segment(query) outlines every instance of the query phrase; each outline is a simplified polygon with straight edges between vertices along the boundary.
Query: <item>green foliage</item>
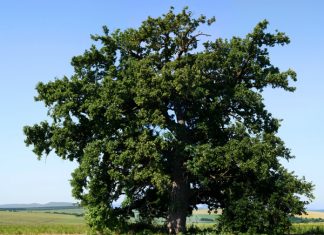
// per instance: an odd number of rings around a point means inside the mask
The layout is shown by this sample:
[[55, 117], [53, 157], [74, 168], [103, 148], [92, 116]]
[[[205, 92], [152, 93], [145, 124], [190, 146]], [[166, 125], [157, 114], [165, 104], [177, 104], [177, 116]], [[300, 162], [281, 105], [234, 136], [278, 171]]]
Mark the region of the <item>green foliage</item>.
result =
[[[290, 222], [298, 224], [305, 223], [317, 223], [324, 222], [324, 219], [322, 218], [306, 218], [298, 217], [294, 217], [289, 219], [292, 221]], [[324, 224], [323, 225], [324, 227]]]
[[[73, 195], [87, 208], [86, 220], [94, 230], [121, 229], [126, 228], [135, 208], [140, 213], [141, 223], [149, 225], [156, 218], [165, 218], [171, 223], [187, 217], [198, 204], [207, 204], [211, 210], [224, 209], [219, 229], [226, 231], [277, 234], [287, 230], [290, 225], [289, 217], [304, 212], [304, 208], [311, 197], [312, 185], [283, 168], [279, 160], [293, 158], [278, 135], [279, 121], [268, 112], [263, 102], [262, 91], [270, 87], [293, 91], [290, 81], [296, 81], [296, 73], [291, 70], [282, 72], [270, 62], [268, 48], [289, 43], [289, 38], [282, 32], [266, 33], [268, 21], [262, 21], [245, 38], [219, 39], [204, 42], [202, 48], [199, 41], [205, 34], [197, 30], [201, 24], [213, 24], [215, 18], [207, 19], [204, 15], [194, 19], [191, 12], [186, 8], [177, 15], [172, 8], [167, 14], [157, 18], [149, 18], [137, 29], [118, 30], [112, 33], [105, 26], [103, 35], [91, 36], [101, 47], [93, 46], [82, 55], [73, 58], [74, 75], [46, 83], [38, 83], [36, 101], [42, 101], [48, 109], [49, 120], [24, 128], [26, 145], [32, 145], [35, 153], [39, 158], [54, 151], [60, 158], [78, 162], [79, 166], [72, 174]], [[125, 198], [121, 207], [113, 207], [113, 202], [121, 197]], [[185, 230], [181, 228], [173, 232]]]

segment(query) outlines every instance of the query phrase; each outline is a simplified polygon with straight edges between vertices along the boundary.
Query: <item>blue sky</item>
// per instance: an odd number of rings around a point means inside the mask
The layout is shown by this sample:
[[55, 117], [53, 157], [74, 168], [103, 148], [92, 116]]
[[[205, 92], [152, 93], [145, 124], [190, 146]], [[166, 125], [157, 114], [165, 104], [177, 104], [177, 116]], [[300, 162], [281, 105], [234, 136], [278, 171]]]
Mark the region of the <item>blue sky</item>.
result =
[[316, 185], [315, 198], [309, 209], [324, 209], [324, 140], [324, 82], [323, 78], [324, 58], [324, 16], [321, 12], [324, 8], [324, 1], [259, 0], [233, 1], [229, 0], [217, 1], [136, 1], [72, 0], [68, 1], [58, 0], [54, 1], [34, 0], [25, 1], [13, 0], [0, 2], [0, 107], [1, 111], [0, 120], [0, 204], [11, 203], [22, 203], [58, 201], [73, 201], [69, 181], [71, 172], [75, 167], [74, 163], [64, 161], [53, 155], [38, 162], [30, 149], [25, 147], [22, 129], [24, 125], [30, 125], [46, 119], [46, 110], [41, 103], [34, 103], [35, 85], [40, 81], [45, 82], [64, 75], [71, 75], [73, 71], [70, 65], [71, 57], [80, 54], [91, 45], [90, 34], [100, 33], [103, 25], [107, 25], [111, 29], [137, 27], [148, 16], [158, 16], [168, 11], [170, 6], [174, 6], [177, 12], [187, 5], [196, 16], [203, 14], [216, 17], [216, 23], [206, 31], [213, 36], [209, 39], [220, 37], [245, 36], [262, 18], [270, 21], [269, 31], [279, 30], [288, 33], [292, 42], [288, 46], [271, 49], [272, 62], [283, 70], [291, 68], [298, 73], [297, 92], [287, 93], [281, 90], [267, 90], [264, 95], [267, 106], [274, 116], [283, 119], [279, 134], [297, 158], [283, 164], [296, 174], [305, 177]]

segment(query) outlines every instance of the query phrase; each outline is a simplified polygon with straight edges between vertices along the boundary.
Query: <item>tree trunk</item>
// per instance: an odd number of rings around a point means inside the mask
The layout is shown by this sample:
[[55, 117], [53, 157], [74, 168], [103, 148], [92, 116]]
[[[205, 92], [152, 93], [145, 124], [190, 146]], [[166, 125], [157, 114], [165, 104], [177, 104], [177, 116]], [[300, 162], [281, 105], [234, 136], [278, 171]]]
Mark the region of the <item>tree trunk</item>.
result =
[[[171, 234], [186, 233], [186, 218], [188, 213], [189, 201], [190, 186], [189, 182], [185, 173], [184, 164], [185, 159], [183, 155], [183, 151], [178, 150], [183, 148], [179, 146], [180, 147], [173, 157], [172, 167], [172, 171], [171, 176], [172, 176], [172, 180], [169, 209], [167, 224], [170, 235]], [[177, 137], [181, 139], [186, 143], [188, 137], [185, 128], [186, 123], [184, 117], [185, 110], [183, 106], [179, 104], [175, 106], [175, 112], [178, 124]]]
[[187, 181], [183, 174], [182, 167], [176, 168], [175, 166], [174, 171], [174, 179], [172, 183], [171, 198], [169, 207], [168, 224], [168, 229], [170, 234], [177, 234], [181, 232], [184, 233], [186, 232], [186, 219], [188, 210], [189, 196], [189, 186]]

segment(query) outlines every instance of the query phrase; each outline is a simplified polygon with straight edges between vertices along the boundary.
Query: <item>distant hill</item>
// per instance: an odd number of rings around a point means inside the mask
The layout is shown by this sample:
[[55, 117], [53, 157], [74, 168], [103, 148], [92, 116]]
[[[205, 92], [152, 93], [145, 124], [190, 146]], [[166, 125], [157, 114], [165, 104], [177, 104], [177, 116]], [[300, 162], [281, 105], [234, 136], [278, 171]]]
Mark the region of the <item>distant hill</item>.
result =
[[25, 204], [6, 204], [0, 205], [1, 210], [2, 209], [17, 208], [23, 208], [21, 209], [27, 208], [25, 209], [32, 208], [44, 208], [61, 207], [75, 207], [76, 205], [75, 203], [65, 202], [48, 202], [50, 203], [42, 204], [37, 203]]

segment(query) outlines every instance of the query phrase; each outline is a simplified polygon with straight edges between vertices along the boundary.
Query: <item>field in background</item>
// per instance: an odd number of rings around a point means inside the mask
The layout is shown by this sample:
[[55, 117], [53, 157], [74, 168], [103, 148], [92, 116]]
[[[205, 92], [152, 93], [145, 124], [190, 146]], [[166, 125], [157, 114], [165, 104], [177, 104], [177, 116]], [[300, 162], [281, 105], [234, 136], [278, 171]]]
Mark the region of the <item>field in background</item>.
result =
[[84, 220], [83, 217], [74, 215], [62, 214], [51, 213], [41, 212], [34, 212], [30, 211], [26, 212], [17, 212], [1, 211], [0, 214], [0, 225], [22, 224], [35, 224], [33, 225], [42, 224], [75, 224], [79, 225], [80, 224], [84, 224]]
[[39, 211], [0, 211], [0, 234], [85, 234], [87, 229], [84, 220], [82, 216], [73, 215], [65, 214], [59, 214], [51, 212], [51, 213]]
[[303, 215], [299, 217], [306, 218], [313, 218], [311, 219], [316, 218], [324, 219], [324, 212], [318, 211], [309, 211], [308, 210], [307, 215]]
[[[57, 209], [37, 210], [35, 211], [31, 210], [15, 211], [0, 211], [0, 234], [87, 234], [87, 229], [82, 214], [85, 212], [79, 208], [73, 209]], [[324, 212], [319, 212], [313, 211], [308, 213], [308, 215], [303, 215], [301, 219], [306, 219], [303, 223], [294, 224], [289, 234], [324, 234], [324, 222], [313, 223], [309, 223], [310, 219], [317, 219], [319, 218], [324, 219]], [[208, 214], [208, 210], [204, 209], [197, 210], [199, 211], [194, 211], [193, 215], [188, 220], [188, 224], [203, 228], [213, 227], [213, 224], [218, 215], [214, 213]]]

